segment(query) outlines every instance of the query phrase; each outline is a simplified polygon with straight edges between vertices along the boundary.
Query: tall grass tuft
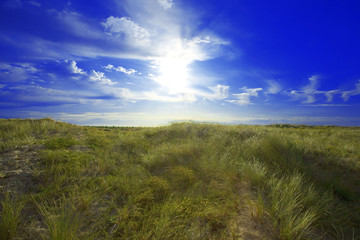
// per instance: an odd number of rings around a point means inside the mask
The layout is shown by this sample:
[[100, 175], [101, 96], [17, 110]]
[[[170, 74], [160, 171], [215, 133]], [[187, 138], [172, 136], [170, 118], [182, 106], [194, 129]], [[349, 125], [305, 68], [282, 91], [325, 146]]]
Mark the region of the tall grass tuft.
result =
[[41, 199], [40, 202], [35, 201], [38, 211], [41, 215], [47, 227], [48, 231], [47, 235], [41, 237], [44, 239], [59, 240], [71, 240], [76, 239], [76, 234], [79, 228], [79, 215], [74, 207], [68, 202], [64, 199], [59, 199], [58, 201], [46, 199]]
[[10, 197], [10, 193], [6, 193], [4, 199], [1, 203], [2, 208], [0, 218], [1, 216], [0, 225], [0, 240], [8, 240], [15, 239], [15, 238], [17, 234], [20, 222], [20, 215], [24, 205], [21, 200], [17, 200], [13, 197]]
[[267, 186], [269, 193], [268, 193], [270, 208], [270, 216], [274, 222], [274, 225], [278, 228], [280, 239], [287, 240], [293, 240], [302, 239], [311, 235], [319, 215], [320, 206], [316, 205], [308, 206], [306, 209], [307, 202], [313, 201], [313, 194], [307, 194], [307, 192], [311, 192], [312, 188], [306, 184], [306, 182], [301, 175], [294, 175], [290, 177], [283, 177], [279, 179], [274, 177], [270, 179]]

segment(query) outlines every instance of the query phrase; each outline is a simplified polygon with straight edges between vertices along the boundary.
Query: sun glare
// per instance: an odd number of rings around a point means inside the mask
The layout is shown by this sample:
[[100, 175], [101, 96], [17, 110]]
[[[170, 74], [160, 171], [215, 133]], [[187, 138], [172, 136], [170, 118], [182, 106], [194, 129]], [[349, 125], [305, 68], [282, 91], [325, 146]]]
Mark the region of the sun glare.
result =
[[198, 46], [190, 41], [185, 40], [180, 38], [176, 38], [166, 42], [165, 46], [162, 46], [163, 56], [159, 58], [154, 62], [157, 72], [156, 76], [154, 79], [162, 88], [167, 90], [171, 93], [181, 93], [188, 92], [191, 87], [191, 84], [189, 80], [190, 75], [189, 72], [189, 67], [192, 62], [198, 58], [199, 52]]
[[189, 61], [179, 58], [164, 58], [158, 62], [159, 76], [155, 80], [163, 87], [175, 93], [184, 91], [189, 87], [188, 76], [188, 69]]

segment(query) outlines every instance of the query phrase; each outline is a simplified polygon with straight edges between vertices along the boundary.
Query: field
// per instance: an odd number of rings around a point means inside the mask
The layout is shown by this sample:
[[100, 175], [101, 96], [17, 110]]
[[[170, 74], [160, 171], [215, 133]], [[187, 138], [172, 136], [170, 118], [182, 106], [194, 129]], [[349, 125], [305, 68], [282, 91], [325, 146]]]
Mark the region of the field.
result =
[[48, 119], [34, 120], [5, 120], [0, 120], [0, 196], [1, 202], [0, 239], [185, 239], [276, 239], [285, 240], [310, 239], [349, 240], [360, 239], [360, 127], [351, 127], [287, 125], [253, 126], [234, 126], [185, 122], [157, 128], [93, 127], [82, 127]]

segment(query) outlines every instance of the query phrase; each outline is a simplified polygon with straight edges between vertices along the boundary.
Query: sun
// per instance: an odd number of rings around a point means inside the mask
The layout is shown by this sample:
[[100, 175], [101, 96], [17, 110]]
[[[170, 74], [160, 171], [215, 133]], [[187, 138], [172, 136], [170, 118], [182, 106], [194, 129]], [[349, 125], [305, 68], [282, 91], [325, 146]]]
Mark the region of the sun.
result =
[[168, 58], [163, 58], [157, 62], [157, 66], [159, 74], [154, 80], [164, 88], [169, 90], [170, 92], [175, 93], [182, 92], [189, 88], [189, 71], [188, 69], [189, 61], [185, 59], [173, 57]]

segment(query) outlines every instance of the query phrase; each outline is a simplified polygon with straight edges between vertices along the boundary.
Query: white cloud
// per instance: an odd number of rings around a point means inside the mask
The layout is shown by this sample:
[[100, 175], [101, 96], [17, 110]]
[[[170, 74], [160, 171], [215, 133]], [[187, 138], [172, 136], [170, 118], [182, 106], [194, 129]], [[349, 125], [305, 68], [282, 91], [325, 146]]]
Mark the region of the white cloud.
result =
[[239, 89], [245, 91], [247, 93], [251, 96], [257, 97], [258, 96], [258, 92], [264, 90], [261, 88], [249, 88], [249, 89], [246, 87], [242, 87], [244, 88]]
[[210, 88], [213, 92], [213, 94], [211, 95], [207, 96], [207, 98], [212, 99], [224, 99], [228, 97], [229, 86], [223, 85], [218, 84], [216, 87], [210, 87], [209, 90]]
[[115, 70], [115, 71], [124, 73], [128, 75], [133, 74], [137, 72], [137, 70], [129, 68], [130, 69], [127, 69], [121, 66], [115, 67], [113, 65], [109, 64], [103, 68], [110, 70]]
[[316, 101], [315, 95], [321, 92], [317, 91], [318, 82], [320, 78], [320, 76], [318, 75], [314, 75], [309, 78], [308, 77], [309, 82], [310, 83], [305, 86], [300, 89], [302, 90], [292, 90], [289, 92], [286, 93], [294, 98], [294, 100], [303, 99], [302, 103], [308, 104], [313, 103]]
[[282, 89], [281, 85], [276, 81], [272, 80], [267, 80], [269, 81], [266, 81], [268, 85], [268, 89], [266, 93], [269, 94], [275, 94], [279, 93]]
[[360, 93], [360, 79], [359, 82], [356, 84], [355, 85], [356, 88], [353, 90], [347, 91], [343, 91], [342, 94], [342, 98], [345, 100], [343, 101], [347, 101], [351, 96], [359, 95]]
[[170, 8], [174, 5], [173, 0], [158, 0], [158, 2], [165, 10]]
[[133, 21], [129, 18], [125, 17], [121, 17], [121, 18], [111, 16], [107, 18], [105, 22], [102, 22], [102, 24], [105, 28], [106, 31], [111, 35], [118, 38], [124, 38], [129, 44], [142, 46], [147, 45], [150, 41], [150, 34], [148, 30], [139, 26], [138, 24]]
[[335, 95], [340, 93], [340, 90], [330, 90], [328, 91], [316, 91], [313, 93], [318, 94], [324, 94], [327, 99], [326, 102], [332, 102]]
[[114, 68], [115, 67], [111, 64], [109, 64], [103, 68], [110, 70]]
[[[289, 92], [286, 93], [291, 96], [296, 100], [303, 99], [302, 103], [305, 104], [309, 104], [308, 106], [318, 100], [315, 96], [321, 96], [326, 97], [326, 102], [332, 102], [334, 98], [335, 95], [342, 93], [342, 97], [347, 100], [349, 96], [356, 93], [356, 90], [349, 91], [345, 92], [342, 92], [338, 89], [325, 91], [317, 90], [318, 84], [320, 77], [319, 75], [314, 75], [309, 78], [310, 83], [299, 90], [293, 90]], [[359, 85], [359, 94], [360, 92], [360, 83]], [[318, 103], [316, 106], [320, 106]]]
[[122, 72], [129, 75], [138, 72], [134, 69], [127, 69], [123, 67], [119, 66], [116, 68], [114, 68], [115, 71]]
[[327, 97], [327, 102], [331, 102], [332, 101], [335, 94], [339, 93], [339, 90], [333, 90], [325, 92], [325, 96]]
[[306, 99], [303, 103], [312, 103], [316, 101], [315, 97], [314, 95], [317, 88], [318, 82], [320, 78], [320, 76], [318, 75], [314, 75], [307, 79], [311, 82], [309, 84], [302, 88], [303, 92], [303, 97], [307, 98]]
[[257, 97], [258, 97], [258, 92], [264, 90], [261, 88], [250, 88], [244, 87], [239, 90], [241, 90], [244, 92], [236, 94], [231, 94], [237, 99], [230, 100], [226, 100], [227, 102], [234, 103], [240, 105], [247, 105], [252, 104], [251, 101], [252, 98]]
[[[78, 67], [76, 62], [74, 61], [70, 61], [69, 69], [71, 72], [71, 73], [83, 75], [87, 75], [87, 73], [83, 70]], [[68, 62], [67, 60], [64, 62]]]
[[314, 92], [317, 88], [318, 82], [320, 78], [320, 76], [318, 75], [314, 75], [307, 79], [311, 82], [309, 84], [304, 87], [303, 88], [304, 93], [306, 94], [310, 94]]
[[103, 72], [99, 72], [94, 70], [91, 70], [89, 77], [89, 80], [93, 82], [99, 82], [106, 85], [114, 85], [115, 83], [111, 81], [111, 80], [107, 78]]
[[229, 86], [219, 84], [215, 86], [208, 87], [208, 90], [210, 90], [210, 92], [196, 89], [188, 89], [187, 92], [188, 96], [192, 96], [193, 101], [196, 101], [198, 96], [199, 97], [200, 97], [205, 100], [205, 99], [212, 100], [220, 100], [224, 99], [228, 97], [229, 87]]

